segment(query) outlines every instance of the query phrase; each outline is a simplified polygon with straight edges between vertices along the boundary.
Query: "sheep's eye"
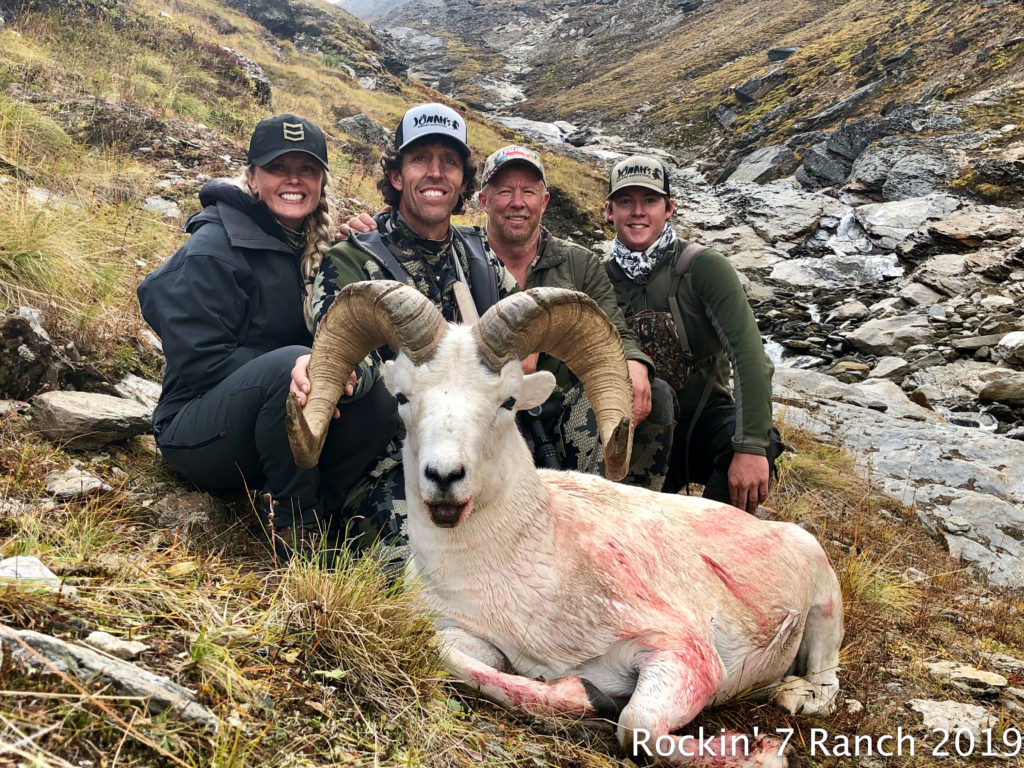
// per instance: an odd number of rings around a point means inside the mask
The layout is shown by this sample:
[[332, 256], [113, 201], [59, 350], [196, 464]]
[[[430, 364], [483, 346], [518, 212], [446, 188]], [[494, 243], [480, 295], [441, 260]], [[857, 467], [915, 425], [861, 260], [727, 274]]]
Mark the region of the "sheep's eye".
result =
[[396, 392], [394, 396], [399, 405], [403, 405], [408, 404], [409, 400], [402, 392]]
[[513, 397], [509, 397], [505, 402], [503, 402], [501, 407], [508, 410], [513, 410], [517, 400]]

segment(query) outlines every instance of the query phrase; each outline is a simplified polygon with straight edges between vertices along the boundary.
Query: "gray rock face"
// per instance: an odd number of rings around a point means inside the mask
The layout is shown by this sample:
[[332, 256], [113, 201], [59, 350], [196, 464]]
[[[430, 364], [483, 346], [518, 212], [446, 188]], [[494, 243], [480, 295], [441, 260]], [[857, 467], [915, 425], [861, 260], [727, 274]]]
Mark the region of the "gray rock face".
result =
[[805, 430], [828, 443], [840, 445], [857, 458], [857, 466], [869, 472], [878, 489], [905, 504], [915, 504], [920, 522], [935, 536], [944, 540], [953, 555], [967, 561], [976, 577], [999, 586], [1024, 587], [1024, 443], [978, 430], [942, 423], [942, 419], [927, 409], [882, 412], [850, 404], [850, 387], [832, 378], [831, 383], [805, 377], [809, 372], [793, 373], [791, 369], [776, 369], [775, 392], [779, 417], [787, 423]]
[[391, 145], [393, 137], [391, 132], [368, 116], [362, 113], [338, 120], [334, 125], [337, 129], [355, 138], [364, 143], [384, 147]]
[[1024, 219], [1019, 212], [991, 206], [981, 206], [945, 218], [931, 225], [928, 230], [937, 240], [968, 248], [978, 248], [989, 242], [1003, 241], [1024, 231]]
[[756, 150], [742, 159], [736, 169], [725, 178], [729, 180], [762, 184], [788, 175], [796, 169], [797, 162], [793, 150], [783, 145], [776, 145]]
[[263, 69], [255, 62], [230, 48], [222, 46], [221, 50], [226, 54], [248, 82], [256, 102], [261, 106], [270, 107], [272, 103], [272, 84]]
[[857, 220], [875, 243], [884, 250], [895, 250], [904, 244], [927, 224], [945, 217], [960, 208], [961, 202], [950, 195], [930, 195], [923, 197], [885, 203], [862, 205], [855, 210]]
[[46, 660], [52, 667], [79, 680], [87, 681], [98, 677], [121, 692], [144, 700], [150, 712], [157, 714], [170, 710], [176, 716], [215, 731], [219, 725], [217, 717], [196, 701], [193, 693], [163, 676], [157, 675], [122, 660], [105, 656], [92, 649], [63, 641], [31, 630], [15, 630], [8, 628], [6, 633], [0, 633], [0, 643], [8, 649], [13, 663], [23, 667], [52, 671], [49, 666], [42, 663], [38, 657], [13, 639], [12, 634]]
[[785, 81], [788, 77], [781, 67], [775, 67], [746, 81], [734, 89], [734, 93], [743, 102], [755, 102], [762, 96], [766, 94]]
[[50, 439], [65, 442], [69, 447], [80, 450], [99, 448], [109, 443], [126, 439], [150, 430], [151, 409], [136, 402], [97, 393], [59, 391], [45, 393], [34, 398], [30, 413], [36, 428]]
[[949, 183], [957, 174], [957, 165], [947, 154], [939, 150], [917, 152], [899, 157], [891, 167], [881, 187], [882, 196], [884, 200], [894, 201], [922, 197], [935, 193], [947, 192]]

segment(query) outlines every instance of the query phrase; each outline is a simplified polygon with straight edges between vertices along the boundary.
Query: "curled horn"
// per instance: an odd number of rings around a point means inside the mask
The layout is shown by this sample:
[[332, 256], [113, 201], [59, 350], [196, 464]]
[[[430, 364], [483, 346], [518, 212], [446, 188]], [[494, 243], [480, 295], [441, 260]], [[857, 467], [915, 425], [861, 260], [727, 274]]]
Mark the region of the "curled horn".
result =
[[293, 394], [289, 394], [286, 409], [287, 434], [296, 464], [304, 469], [317, 464], [335, 407], [355, 366], [371, 351], [383, 345], [389, 345], [395, 350], [404, 349], [414, 363], [419, 364], [432, 358], [438, 343], [447, 331], [447, 324], [435, 306], [415, 289], [398, 282], [381, 280], [352, 283], [341, 289], [319, 325], [313, 345], [309, 367], [310, 394], [303, 409]]
[[523, 358], [535, 352], [546, 352], [564, 362], [581, 381], [596, 417], [604, 453], [606, 476], [613, 480], [622, 479], [628, 470], [632, 436], [632, 391], [623, 348], [616, 330], [596, 303], [585, 294], [558, 288], [533, 288], [507, 297], [487, 310], [476, 326], [483, 363], [495, 373], [510, 360]]

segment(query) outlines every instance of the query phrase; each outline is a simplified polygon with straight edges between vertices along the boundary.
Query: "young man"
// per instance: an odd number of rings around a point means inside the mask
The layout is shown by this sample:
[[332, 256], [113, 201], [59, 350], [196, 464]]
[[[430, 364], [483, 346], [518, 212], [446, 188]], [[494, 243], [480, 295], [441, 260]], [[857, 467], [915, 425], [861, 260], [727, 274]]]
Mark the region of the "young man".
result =
[[[781, 450], [777, 432], [772, 426], [771, 380], [774, 368], [764, 351], [758, 328], [735, 270], [724, 256], [713, 249], [690, 245], [677, 238], [669, 222], [674, 209], [666, 166], [655, 158], [638, 155], [624, 159], [612, 167], [604, 213], [616, 229], [612, 258], [605, 265], [628, 323], [637, 330], [641, 348], [651, 354], [657, 375], [666, 379], [676, 392], [680, 413], [674, 437], [671, 464], [664, 491], [675, 492], [688, 482], [704, 483], [704, 495], [753, 512], [767, 497], [771, 467]], [[730, 388], [730, 364], [735, 384]]]
[[[636, 336], [628, 327], [616, 302], [615, 293], [598, 259], [588, 249], [556, 237], [540, 224], [550, 198], [541, 158], [529, 148], [513, 145], [500, 148], [486, 159], [478, 201], [487, 217], [486, 232], [490, 248], [522, 288], [558, 287], [581, 291], [594, 299], [618, 329], [624, 345], [633, 389], [634, 444], [630, 472], [624, 482], [660, 490], [665, 480], [675, 422], [671, 390], [663, 380], [653, 378], [652, 360], [638, 348]], [[556, 396], [560, 401], [560, 413], [553, 419], [560, 447], [561, 468], [600, 473], [600, 453], [594, 416], [577, 378], [559, 361], [546, 358], [539, 365], [555, 374], [557, 382]]]

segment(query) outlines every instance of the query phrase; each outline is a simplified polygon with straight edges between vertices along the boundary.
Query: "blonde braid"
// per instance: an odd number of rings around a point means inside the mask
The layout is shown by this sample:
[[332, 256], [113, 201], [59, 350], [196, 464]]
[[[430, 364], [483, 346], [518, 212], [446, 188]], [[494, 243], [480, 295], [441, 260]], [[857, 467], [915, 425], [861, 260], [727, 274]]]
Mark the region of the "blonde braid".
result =
[[305, 219], [304, 228], [306, 243], [301, 256], [300, 270], [305, 286], [305, 300], [303, 306], [303, 314], [308, 329], [312, 332], [313, 326], [312, 311], [313, 283], [319, 271], [323, 256], [333, 242], [332, 221], [328, 191], [332, 181], [329, 173], [325, 171], [322, 184], [320, 202], [317, 208]]

